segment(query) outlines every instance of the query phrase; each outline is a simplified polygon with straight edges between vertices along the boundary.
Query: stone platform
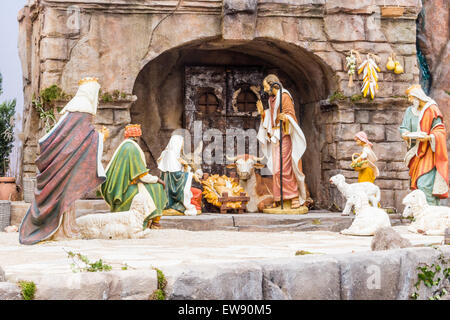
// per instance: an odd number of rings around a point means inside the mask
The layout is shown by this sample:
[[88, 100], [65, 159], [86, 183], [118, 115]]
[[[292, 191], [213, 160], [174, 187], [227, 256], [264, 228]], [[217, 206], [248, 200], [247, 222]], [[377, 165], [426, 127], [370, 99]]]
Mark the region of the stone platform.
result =
[[[414, 250], [419, 250], [424, 263], [435, 257], [435, 248], [414, 248], [373, 253], [369, 250], [372, 237], [345, 236], [331, 231], [238, 232], [232, 231], [191, 231], [171, 229], [152, 230], [147, 239], [125, 240], [83, 240], [46, 242], [33, 246], [23, 246], [18, 243], [18, 234], [0, 233], [0, 300], [7, 286], [11, 296], [18, 290], [14, 283], [20, 280], [34, 281], [37, 287], [36, 299], [147, 299], [156, 288], [156, 275], [152, 267], [157, 267], [163, 271], [169, 283], [166, 293], [169, 299], [317, 299], [349, 299], [362, 297], [358, 282], [352, 280], [351, 272], [358, 272], [353, 277], [369, 277], [363, 271], [372, 264], [378, 265], [389, 279], [382, 278], [384, 289], [372, 292], [367, 298], [404, 298], [397, 285], [399, 280], [412, 282], [416, 266], [405, 264]], [[100, 259], [114, 268], [111, 272], [91, 273], [75, 273], [71, 271], [68, 251], [86, 255], [92, 263]], [[411, 241], [414, 246], [428, 246], [442, 243], [443, 237], [418, 235], [407, 232], [406, 226], [396, 226], [396, 230]], [[309, 254], [296, 257], [296, 252], [301, 250]], [[3, 280], [1, 268], [6, 273]], [[347, 292], [341, 297], [341, 290]], [[128, 265], [127, 271], [121, 269]], [[352, 290], [359, 293], [349, 294]]]
[[[205, 231], [220, 230], [224, 231], [269, 232], [292, 231], [331, 231], [338, 232], [350, 226], [354, 216], [343, 216], [339, 213], [331, 212], [323, 210], [313, 210], [305, 214], [296, 215], [288, 214], [284, 215], [280, 214], [247, 213], [241, 214], [233, 214], [205, 213], [195, 216], [163, 216], [161, 219], [162, 228], [166, 228], [193, 231]], [[83, 215], [96, 213], [100, 214], [109, 212], [109, 206], [102, 200], [80, 200], [76, 202], [76, 214], [78, 218]], [[30, 205], [29, 203], [21, 202], [12, 202], [11, 224], [19, 226]], [[392, 225], [400, 225], [402, 222], [399, 215], [390, 215]]]

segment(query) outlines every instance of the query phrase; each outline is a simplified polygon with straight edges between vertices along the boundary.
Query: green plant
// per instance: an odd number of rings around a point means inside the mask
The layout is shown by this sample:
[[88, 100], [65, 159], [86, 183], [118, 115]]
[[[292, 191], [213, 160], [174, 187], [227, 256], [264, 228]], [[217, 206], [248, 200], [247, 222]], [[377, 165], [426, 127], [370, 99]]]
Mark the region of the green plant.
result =
[[[438, 263], [434, 263], [430, 266], [426, 264], [417, 267], [418, 273], [418, 279], [415, 285], [416, 291], [411, 296], [412, 299], [417, 300], [419, 297], [419, 292], [422, 281], [426, 287], [431, 288], [433, 292], [432, 296], [428, 297], [429, 300], [440, 300], [442, 296], [446, 295], [448, 292], [443, 286], [441, 280], [450, 281], [450, 267], [445, 267], [450, 263], [450, 259], [446, 260], [442, 252], [441, 253], [438, 258]], [[438, 249], [435, 246], [434, 249]]]
[[[61, 88], [56, 85], [53, 85], [49, 87], [44, 89], [40, 93], [38, 97], [33, 94], [32, 104], [38, 113], [40, 119], [43, 121], [46, 132], [49, 132], [57, 122], [54, 112], [55, 104], [56, 101], [61, 101], [68, 100], [72, 97], [65, 93]], [[56, 107], [58, 113], [62, 108]]]
[[[9, 156], [13, 147], [14, 136], [13, 132], [15, 123], [14, 115], [15, 113], [16, 101], [15, 99], [11, 101], [6, 101], [0, 104], [0, 162], [0, 175], [4, 176], [8, 170], [9, 164]], [[2, 76], [0, 73], [0, 95], [3, 93], [2, 88]]]
[[167, 284], [167, 281], [163, 273], [160, 269], [154, 267], [153, 269], [156, 270], [157, 274], [158, 285], [158, 289], [154, 291], [150, 297], [148, 298], [151, 300], [165, 300], [166, 298], [165, 288]]
[[100, 92], [100, 95], [102, 102], [113, 102], [114, 100], [113, 95], [107, 92], [103, 93], [104, 92]]
[[95, 262], [90, 262], [87, 256], [83, 255], [79, 253], [73, 253], [72, 251], [66, 252], [69, 258], [73, 261], [70, 265], [72, 270], [74, 273], [81, 272], [96, 272], [111, 271], [112, 267], [109, 265], [104, 263], [101, 259]]
[[359, 94], [355, 94], [351, 96], [350, 99], [352, 102], [356, 102], [359, 101], [363, 99], [363, 95]]
[[21, 294], [24, 300], [33, 300], [35, 295], [36, 287], [35, 283], [31, 281], [19, 281], [18, 283], [21, 288]]
[[61, 88], [56, 85], [53, 85], [41, 91], [40, 96], [42, 99], [42, 103], [47, 107], [52, 105], [56, 101], [63, 100], [67, 100], [71, 97], [70, 96], [64, 92]]
[[329, 98], [330, 103], [331, 102], [334, 102], [336, 100], [345, 100], [347, 98], [343, 93], [339, 91], [335, 91]]

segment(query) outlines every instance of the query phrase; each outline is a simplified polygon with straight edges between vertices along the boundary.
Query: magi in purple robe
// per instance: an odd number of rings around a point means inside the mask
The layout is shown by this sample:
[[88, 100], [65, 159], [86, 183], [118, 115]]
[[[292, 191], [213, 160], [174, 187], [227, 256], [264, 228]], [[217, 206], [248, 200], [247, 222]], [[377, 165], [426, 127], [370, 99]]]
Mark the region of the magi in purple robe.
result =
[[39, 142], [41, 154], [35, 162], [39, 172], [36, 177], [37, 181], [37, 187], [35, 191], [35, 199], [22, 222], [19, 231], [19, 240], [21, 244], [31, 245], [50, 238], [58, 229], [62, 222], [64, 213], [78, 200], [104, 182], [103, 169], [100, 164], [103, 140], [92, 124], [93, 114], [82, 112], [66, 112], [53, 130]]

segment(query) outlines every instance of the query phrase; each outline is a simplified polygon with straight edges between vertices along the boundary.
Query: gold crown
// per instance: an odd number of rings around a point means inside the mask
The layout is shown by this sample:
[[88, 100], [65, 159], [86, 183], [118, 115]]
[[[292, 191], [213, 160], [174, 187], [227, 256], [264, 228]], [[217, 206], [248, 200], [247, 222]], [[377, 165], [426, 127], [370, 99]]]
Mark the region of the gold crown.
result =
[[132, 128], [136, 128], [141, 129], [141, 125], [139, 124], [131, 124], [129, 125], [128, 125], [124, 128], [127, 130]]
[[409, 95], [412, 90], [417, 89], [421, 89], [421, 85], [419, 84], [415, 84], [411, 86], [406, 90], [406, 94]]
[[83, 84], [91, 82], [95, 82], [99, 83], [98, 78], [92, 77], [86, 77], [82, 79], [78, 82], [79, 87], [80, 86]]

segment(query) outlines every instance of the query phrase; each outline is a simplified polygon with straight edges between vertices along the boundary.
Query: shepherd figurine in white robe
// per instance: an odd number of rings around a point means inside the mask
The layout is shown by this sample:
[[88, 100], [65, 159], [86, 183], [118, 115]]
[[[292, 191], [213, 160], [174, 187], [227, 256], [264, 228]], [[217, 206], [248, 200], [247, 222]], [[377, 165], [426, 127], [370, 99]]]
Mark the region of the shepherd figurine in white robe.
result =
[[[269, 94], [269, 109], [265, 110], [260, 99], [257, 103], [258, 112], [261, 114], [261, 122], [257, 138], [261, 144], [263, 154], [267, 159], [267, 166], [273, 175], [273, 193], [274, 199], [273, 208], [278, 207], [281, 201], [280, 182], [280, 134], [282, 134], [282, 185], [283, 200], [291, 200], [291, 209], [297, 209], [304, 205], [308, 205], [313, 202], [308, 196], [303, 171], [301, 158], [306, 150], [306, 139], [300, 127], [299, 127], [295, 113], [293, 99], [290, 93], [276, 84], [280, 82], [277, 76], [270, 74], [263, 81], [264, 91]], [[280, 96], [282, 94], [282, 111], [280, 114]], [[279, 126], [280, 120], [282, 121], [282, 133]]]

